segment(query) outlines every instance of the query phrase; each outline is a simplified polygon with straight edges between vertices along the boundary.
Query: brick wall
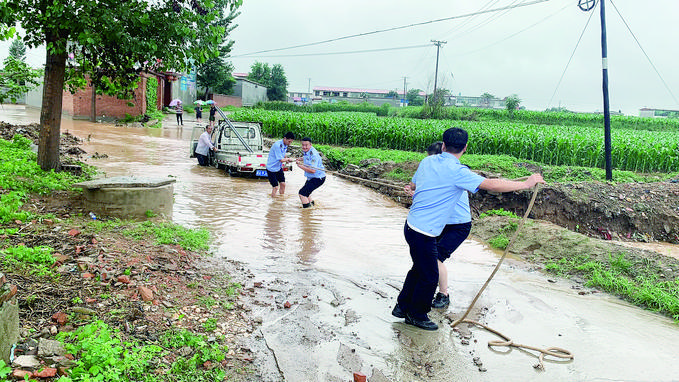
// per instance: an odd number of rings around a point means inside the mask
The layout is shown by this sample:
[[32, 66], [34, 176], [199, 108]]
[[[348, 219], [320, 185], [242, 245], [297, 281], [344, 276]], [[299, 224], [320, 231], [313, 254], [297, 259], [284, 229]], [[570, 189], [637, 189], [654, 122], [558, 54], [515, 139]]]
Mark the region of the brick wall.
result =
[[[139, 86], [134, 92], [134, 97], [128, 100], [118, 99], [115, 97], [104, 95], [98, 95], [96, 98], [96, 117], [107, 117], [124, 118], [126, 113], [134, 116], [143, 115], [146, 111], [146, 84], [147, 78], [142, 76]], [[81, 117], [88, 118], [91, 114], [91, 105], [92, 87], [88, 87], [73, 94], [66, 90], [64, 92], [62, 110], [75, 118]], [[128, 103], [134, 104], [130, 107]]]
[[218, 94], [212, 94], [212, 98], [217, 106], [217, 107], [221, 108], [229, 105], [238, 107], [242, 107], [242, 97], [233, 96]]

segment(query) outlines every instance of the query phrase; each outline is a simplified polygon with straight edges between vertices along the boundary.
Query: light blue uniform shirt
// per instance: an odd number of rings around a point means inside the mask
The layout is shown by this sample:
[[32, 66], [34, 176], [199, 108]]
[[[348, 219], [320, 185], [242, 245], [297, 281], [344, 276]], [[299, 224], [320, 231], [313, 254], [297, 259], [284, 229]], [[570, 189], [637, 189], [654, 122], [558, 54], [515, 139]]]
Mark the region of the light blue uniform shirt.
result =
[[416, 186], [412, 204], [407, 219], [408, 225], [413, 229], [428, 236], [436, 237], [441, 233], [446, 224], [457, 224], [471, 221], [468, 197], [464, 195], [467, 191], [475, 193], [485, 178], [471, 171], [450, 153], [445, 152], [441, 154], [428, 156], [421, 161], [412, 181]]
[[315, 148], [311, 147], [310, 150], [303, 154], [303, 164], [315, 168], [315, 173], [305, 172], [305, 176], [310, 179], [311, 178], [322, 178], [326, 176], [325, 171], [323, 171], [324, 168], [321, 157]]
[[281, 159], [284, 158], [288, 148], [283, 142], [282, 138], [281, 140], [277, 141], [271, 146], [268, 157], [266, 166], [267, 170], [273, 172], [277, 172], [281, 170], [282, 166]]

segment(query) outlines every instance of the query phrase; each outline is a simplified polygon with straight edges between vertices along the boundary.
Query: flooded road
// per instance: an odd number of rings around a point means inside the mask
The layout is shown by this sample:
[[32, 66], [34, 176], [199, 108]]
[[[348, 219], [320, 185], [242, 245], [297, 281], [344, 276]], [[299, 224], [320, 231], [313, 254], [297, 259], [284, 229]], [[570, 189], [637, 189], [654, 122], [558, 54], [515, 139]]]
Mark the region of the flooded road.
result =
[[[519, 349], [488, 348], [487, 342], [498, 338], [482, 329], [462, 329], [470, 333], [469, 345], [463, 345], [459, 333], [451, 330], [442, 313], [432, 313], [431, 318], [440, 323], [441, 329], [433, 333], [411, 328], [389, 314], [404, 277], [411, 264], [402, 230], [407, 210], [384, 196], [331, 175], [323, 186], [313, 194], [317, 204], [314, 209], [302, 210], [296, 193], [305, 180], [299, 168], [287, 174], [288, 194], [276, 199], [269, 198], [269, 182], [232, 178], [215, 168], [200, 168], [188, 155], [191, 123], [179, 130], [168, 120], [164, 129], [125, 128], [64, 118], [61, 129], [84, 139], [83, 148], [90, 157], [96, 152], [109, 158], [85, 160], [110, 176], [129, 175], [171, 176], [176, 178], [173, 220], [188, 227], [207, 227], [214, 235], [214, 256], [242, 261], [255, 275], [254, 281], [263, 282], [253, 302], [253, 314], [262, 318], [261, 336], [274, 358], [258, 360], [270, 381], [351, 381], [353, 372], [360, 371], [374, 381], [679, 381], [679, 326], [668, 319], [640, 309], [602, 293], [580, 295], [569, 281], [548, 282], [548, 276], [517, 263], [504, 264], [476, 305], [484, 312], [483, 322], [520, 343], [543, 348], [554, 346], [570, 350], [575, 358], [571, 361], [546, 361], [544, 370], [533, 369], [537, 356]], [[450, 313], [462, 314], [497, 262], [500, 256], [474, 240], [466, 240], [448, 264], [451, 299]], [[15, 123], [38, 122], [39, 111], [4, 107], [0, 111], [0, 120]], [[480, 371], [473, 359], [478, 357], [486, 371]], [[281, 307], [288, 301], [292, 305], [288, 310]]]

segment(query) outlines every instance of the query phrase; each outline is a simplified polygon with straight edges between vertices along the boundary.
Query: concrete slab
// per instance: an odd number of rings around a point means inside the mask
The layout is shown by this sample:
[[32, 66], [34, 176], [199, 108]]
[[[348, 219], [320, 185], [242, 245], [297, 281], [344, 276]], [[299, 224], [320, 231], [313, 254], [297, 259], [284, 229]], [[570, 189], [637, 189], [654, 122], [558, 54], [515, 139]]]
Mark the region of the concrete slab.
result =
[[73, 187], [92, 189], [111, 188], [117, 188], [158, 187], [176, 182], [177, 179], [165, 177], [147, 177], [125, 176], [117, 176], [119, 177], [102, 178], [73, 184]]
[[173, 193], [173, 185], [177, 180], [173, 178], [122, 176], [118, 177], [104, 178], [74, 184], [73, 187], [83, 188], [83, 195], [85, 202], [85, 207], [97, 215], [112, 216], [122, 218], [146, 218], [153, 216], [162, 215], [168, 217], [172, 217]]

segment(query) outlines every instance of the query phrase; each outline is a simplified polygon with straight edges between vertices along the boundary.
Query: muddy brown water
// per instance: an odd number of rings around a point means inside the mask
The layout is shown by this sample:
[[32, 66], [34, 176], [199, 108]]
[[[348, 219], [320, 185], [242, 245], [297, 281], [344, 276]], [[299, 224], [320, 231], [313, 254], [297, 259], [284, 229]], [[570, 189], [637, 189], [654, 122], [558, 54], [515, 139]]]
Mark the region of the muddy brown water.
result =
[[[287, 175], [288, 194], [272, 201], [268, 182], [230, 177], [217, 169], [199, 167], [187, 155], [192, 123], [178, 130], [169, 118], [164, 129], [125, 128], [63, 118], [62, 129], [84, 139], [89, 163], [99, 167], [107, 176], [130, 175], [172, 176], [176, 178], [173, 221], [190, 227], [207, 227], [214, 235], [214, 256], [242, 261], [256, 275], [253, 281], [262, 282], [251, 302], [253, 315], [263, 320], [254, 336], [262, 346], [257, 362], [261, 373], [256, 380], [281, 381], [349, 381], [356, 370], [368, 375], [370, 381], [679, 381], [679, 325], [666, 318], [637, 308], [604, 293], [579, 294], [573, 283], [538, 272], [517, 260], [504, 264], [477, 304], [483, 322], [512, 338], [515, 342], [543, 348], [554, 346], [570, 350], [576, 357], [571, 361], [547, 360], [543, 371], [532, 368], [538, 362], [533, 352], [486, 346], [496, 336], [481, 329], [469, 329], [469, 345], [464, 345], [459, 333], [450, 330], [448, 319], [438, 312], [431, 315], [442, 326], [438, 332], [427, 332], [409, 327], [389, 314], [411, 261], [401, 232], [407, 210], [373, 191], [330, 175], [324, 186], [313, 193], [318, 205], [310, 210], [302, 210], [296, 194], [304, 179], [298, 168]], [[475, 240], [467, 240], [448, 264], [450, 289], [453, 297], [449, 312], [460, 315], [486, 280], [500, 256]], [[39, 110], [5, 105], [0, 110], [0, 120], [12, 123], [38, 122]], [[109, 157], [101, 159], [90, 158], [95, 152]], [[482, 363], [483, 372], [473, 361], [476, 356]], [[289, 309], [282, 308], [286, 301], [292, 305]]]

